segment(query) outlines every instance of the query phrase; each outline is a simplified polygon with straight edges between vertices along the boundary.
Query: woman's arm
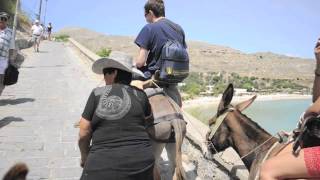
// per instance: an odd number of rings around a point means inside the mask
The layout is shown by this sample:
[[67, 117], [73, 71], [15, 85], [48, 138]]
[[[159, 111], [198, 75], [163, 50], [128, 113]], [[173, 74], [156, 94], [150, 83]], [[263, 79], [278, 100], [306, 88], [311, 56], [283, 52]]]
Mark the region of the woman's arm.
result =
[[91, 122], [82, 117], [79, 124], [80, 124], [79, 137], [78, 143], [81, 154], [81, 167], [84, 167], [84, 165], [86, 161], [89, 151], [90, 144], [92, 135], [92, 131], [90, 123]]
[[314, 52], [315, 51], [316, 64], [315, 76], [313, 88], [313, 102], [314, 102], [319, 98], [320, 94], [320, 38], [319, 38], [316, 44], [315, 48]]

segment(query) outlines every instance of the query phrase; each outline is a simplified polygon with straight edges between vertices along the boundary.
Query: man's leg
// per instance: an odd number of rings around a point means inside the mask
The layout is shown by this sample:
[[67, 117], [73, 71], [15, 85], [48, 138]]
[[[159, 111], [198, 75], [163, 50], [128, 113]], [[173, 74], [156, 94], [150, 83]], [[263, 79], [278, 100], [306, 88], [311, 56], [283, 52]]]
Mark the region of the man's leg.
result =
[[32, 38], [33, 46], [34, 48], [34, 52], [37, 52], [37, 36], [33, 35]]
[[0, 74], [0, 97], [5, 87], [4, 84], [3, 80], [4, 82], [4, 74]]
[[33, 42], [34, 52], [36, 52], [37, 48], [37, 42], [34, 36]]
[[293, 155], [292, 152], [291, 146], [287, 146], [284, 152], [276, 156], [271, 158], [264, 163], [262, 165], [260, 172], [260, 180], [269, 180], [288, 179], [307, 178], [307, 179], [311, 178], [320, 179], [320, 173], [319, 169], [313, 167], [318, 167], [319, 162], [320, 158], [317, 157], [319, 150], [314, 150], [319, 147], [308, 148], [301, 150], [298, 156]]
[[37, 37], [37, 44], [36, 42], [37, 46], [37, 52], [39, 52], [40, 38], [41, 37]]
[[164, 90], [168, 96], [172, 98], [181, 108], [182, 106], [182, 101], [181, 96], [176, 85], [171, 85], [168, 87], [164, 87]]

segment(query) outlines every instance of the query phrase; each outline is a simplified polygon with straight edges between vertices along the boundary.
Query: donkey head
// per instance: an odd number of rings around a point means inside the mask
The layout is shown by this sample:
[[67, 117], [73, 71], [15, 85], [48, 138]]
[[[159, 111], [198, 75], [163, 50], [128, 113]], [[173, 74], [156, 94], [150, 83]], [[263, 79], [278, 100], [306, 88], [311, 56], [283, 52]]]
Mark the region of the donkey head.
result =
[[222, 151], [231, 146], [232, 146], [233, 142], [232, 136], [233, 130], [239, 126], [239, 121], [237, 121], [242, 114], [241, 112], [247, 108], [253, 103], [257, 96], [254, 96], [250, 99], [240, 103], [235, 106], [233, 106], [230, 104], [232, 100], [234, 92], [234, 88], [231, 83], [224, 92], [221, 100], [219, 104], [217, 112], [215, 116], [209, 120], [210, 131], [208, 132], [207, 136], [209, 152], [216, 153]]

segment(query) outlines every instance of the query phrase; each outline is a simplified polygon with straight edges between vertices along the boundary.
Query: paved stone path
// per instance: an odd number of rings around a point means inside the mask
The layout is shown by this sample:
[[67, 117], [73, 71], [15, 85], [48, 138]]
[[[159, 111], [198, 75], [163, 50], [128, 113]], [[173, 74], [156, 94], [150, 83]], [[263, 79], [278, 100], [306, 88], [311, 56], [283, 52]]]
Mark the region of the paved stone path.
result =
[[30, 171], [28, 179], [79, 179], [81, 172], [77, 140], [78, 130], [73, 127], [74, 123], [78, 121], [86, 101], [91, 91], [97, 84], [97, 80], [89, 76], [92, 76], [85, 66], [69, 47], [65, 46], [61, 43], [51, 42], [45, 42], [40, 46], [41, 53], [33, 53], [30, 49], [26, 51], [27, 57], [20, 71], [20, 75], [18, 84], [6, 88], [3, 94], [0, 98], [0, 178], [2, 178], [5, 172], [16, 162], [25, 162], [29, 167]]

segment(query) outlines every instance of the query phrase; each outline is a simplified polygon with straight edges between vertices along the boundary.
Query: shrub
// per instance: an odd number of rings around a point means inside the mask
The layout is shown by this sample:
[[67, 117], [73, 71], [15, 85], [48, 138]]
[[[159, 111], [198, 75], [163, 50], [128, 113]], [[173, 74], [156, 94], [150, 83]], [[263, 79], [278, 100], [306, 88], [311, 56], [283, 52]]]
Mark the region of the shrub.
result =
[[54, 37], [55, 41], [60, 42], [67, 42], [69, 37], [71, 37], [69, 35], [61, 34], [62, 35], [58, 35]]
[[103, 49], [99, 49], [101, 50], [95, 53], [101, 57], [108, 57], [110, 54], [112, 50], [111, 49], [101, 48]]

